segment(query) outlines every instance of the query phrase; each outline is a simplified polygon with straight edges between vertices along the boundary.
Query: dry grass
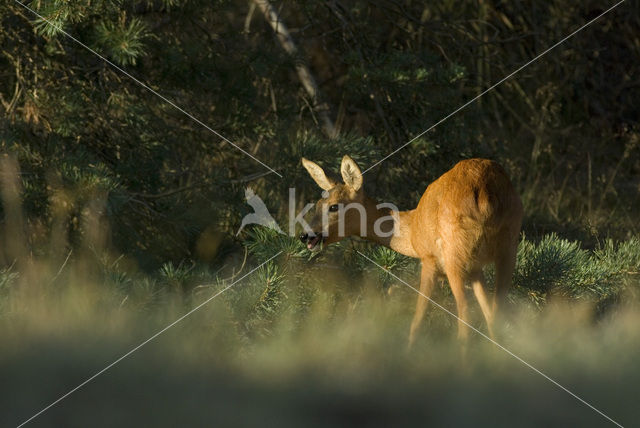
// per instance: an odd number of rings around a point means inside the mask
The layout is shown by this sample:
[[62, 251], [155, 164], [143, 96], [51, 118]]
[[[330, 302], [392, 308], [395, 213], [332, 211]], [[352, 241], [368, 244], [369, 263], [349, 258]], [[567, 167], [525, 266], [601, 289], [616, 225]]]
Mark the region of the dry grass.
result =
[[[194, 425], [274, 425], [283, 426], [372, 425], [463, 425], [521, 426], [559, 425], [602, 426], [607, 420], [482, 338], [474, 334], [467, 362], [460, 359], [453, 321], [433, 307], [424, 336], [413, 351], [406, 351], [407, 330], [415, 299], [411, 292], [399, 291], [386, 298], [372, 286], [345, 296], [341, 289], [344, 278], [324, 276], [323, 287], [315, 289], [310, 299], [293, 286], [283, 285], [290, 302], [308, 302], [304, 313], [282, 309], [267, 322], [246, 323], [250, 308], [261, 291], [259, 282], [248, 278], [36, 419], [35, 426]], [[81, 265], [71, 261], [52, 285], [34, 263], [28, 282], [16, 279], [3, 313], [0, 336], [4, 346], [0, 354], [2, 391], [0, 424], [16, 425], [108, 364], [221, 287], [222, 283], [191, 299], [151, 287], [149, 293], [164, 293], [152, 308], [143, 309], [150, 296], [142, 293], [123, 299], [115, 284], [95, 283], [82, 276]], [[635, 398], [640, 391], [640, 371], [636, 363], [640, 355], [640, 316], [634, 304], [627, 304], [596, 323], [591, 306], [568, 303], [551, 304], [541, 314], [527, 305], [517, 306], [500, 339], [502, 344], [617, 421], [626, 425], [636, 420]]]

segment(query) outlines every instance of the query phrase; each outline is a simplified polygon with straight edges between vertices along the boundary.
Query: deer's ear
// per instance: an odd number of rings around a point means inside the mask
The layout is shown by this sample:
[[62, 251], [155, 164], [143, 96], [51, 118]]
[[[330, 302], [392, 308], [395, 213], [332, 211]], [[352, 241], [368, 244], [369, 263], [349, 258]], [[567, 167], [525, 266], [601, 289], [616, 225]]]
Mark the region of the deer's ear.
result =
[[345, 155], [342, 160], [341, 167], [341, 173], [344, 183], [355, 191], [358, 191], [362, 187], [363, 181], [361, 170], [353, 159], [347, 155]]
[[307, 158], [302, 158], [302, 163], [305, 168], [308, 172], [313, 180], [317, 183], [319, 187], [326, 191], [328, 191], [336, 185], [335, 181], [327, 177], [324, 171], [320, 166], [313, 162], [306, 159]]

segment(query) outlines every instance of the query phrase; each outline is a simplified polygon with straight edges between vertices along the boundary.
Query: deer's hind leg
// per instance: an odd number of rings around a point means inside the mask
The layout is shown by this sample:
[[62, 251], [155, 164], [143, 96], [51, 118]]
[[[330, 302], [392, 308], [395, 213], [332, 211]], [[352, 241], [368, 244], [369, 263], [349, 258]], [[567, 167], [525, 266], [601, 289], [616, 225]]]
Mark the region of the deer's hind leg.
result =
[[426, 258], [422, 260], [421, 277], [419, 295], [416, 305], [416, 310], [411, 325], [409, 337], [409, 349], [415, 341], [417, 333], [424, 317], [437, 275], [436, 263], [431, 259]]
[[474, 293], [482, 312], [486, 322], [489, 335], [492, 339], [495, 339], [493, 328], [494, 315], [493, 310], [490, 306], [486, 291], [486, 281], [483, 273], [480, 269], [471, 276], [471, 281]]
[[468, 306], [464, 287], [466, 276], [463, 270], [449, 267], [446, 272], [449, 285], [456, 302], [458, 325], [458, 337], [461, 342], [465, 343], [468, 341], [469, 329]]
[[510, 237], [508, 233], [505, 233], [504, 246], [498, 249], [495, 261], [495, 295], [493, 305], [493, 309], [494, 317], [498, 316], [506, 301], [507, 294], [511, 285], [516, 263], [518, 243], [518, 236]]

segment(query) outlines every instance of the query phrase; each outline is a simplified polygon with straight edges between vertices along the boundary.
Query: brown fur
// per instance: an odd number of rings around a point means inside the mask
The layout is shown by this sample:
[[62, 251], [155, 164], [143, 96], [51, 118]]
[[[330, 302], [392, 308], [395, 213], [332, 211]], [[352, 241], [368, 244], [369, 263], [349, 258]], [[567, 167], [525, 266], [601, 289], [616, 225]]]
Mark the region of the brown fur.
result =
[[[459, 320], [458, 336], [465, 341], [469, 332], [463, 321], [468, 322], [467, 300], [464, 290], [465, 283], [470, 282], [487, 323], [489, 333], [493, 337], [493, 321], [509, 290], [514, 267], [523, 211], [520, 199], [503, 168], [495, 162], [483, 159], [468, 159], [460, 162], [427, 187], [415, 210], [395, 213], [388, 209], [377, 209], [375, 202], [363, 193], [360, 170], [352, 159], [345, 155], [342, 162], [343, 184], [327, 179], [320, 167], [304, 158], [303, 163], [316, 182], [329, 192], [329, 197], [318, 202], [312, 228], [318, 233], [319, 218], [332, 204], [341, 203], [360, 202], [368, 213], [364, 231], [360, 224], [358, 212], [344, 213], [346, 235], [358, 235], [387, 246], [401, 253], [420, 259], [422, 264], [420, 293], [410, 331], [409, 344], [414, 342], [436, 279], [442, 275], [446, 276], [456, 301]], [[486, 295], [486, 287], [482, 267], [495, 262], [496, 274], [496, 293], [491, 306]], [[387, 227], [393, 227], [393, 237], [376, 236], [372, 227], [378, 218], [391, 215], [396, 219]], [[337, 232], [338, 220], [336, 215], [330, 216], [326, 244], [339, 240]], [[360, 176], [354, 180], [354, 169]]]

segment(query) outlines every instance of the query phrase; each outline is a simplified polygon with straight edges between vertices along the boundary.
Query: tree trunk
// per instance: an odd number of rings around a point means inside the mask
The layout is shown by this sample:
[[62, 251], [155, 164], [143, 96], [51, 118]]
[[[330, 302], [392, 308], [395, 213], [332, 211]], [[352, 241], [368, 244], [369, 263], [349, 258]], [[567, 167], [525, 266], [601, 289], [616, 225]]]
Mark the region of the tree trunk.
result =
[[337, 137], [337, 131], [333, 122], [330, 116], [330, 109], [328, 103], [321, 100], [319, 89], [315, 80], [306, 62], [300, 57], [299, 52], [286, 26], [268, 0], [253, 0], [254, 2], [263, 13], [266, 19], [276, 34], [283, 49], [294, 58], [297, 75], [305, 90], [312, 100], [312, 107], [319, 119], [324, 133], [331, 138]]

